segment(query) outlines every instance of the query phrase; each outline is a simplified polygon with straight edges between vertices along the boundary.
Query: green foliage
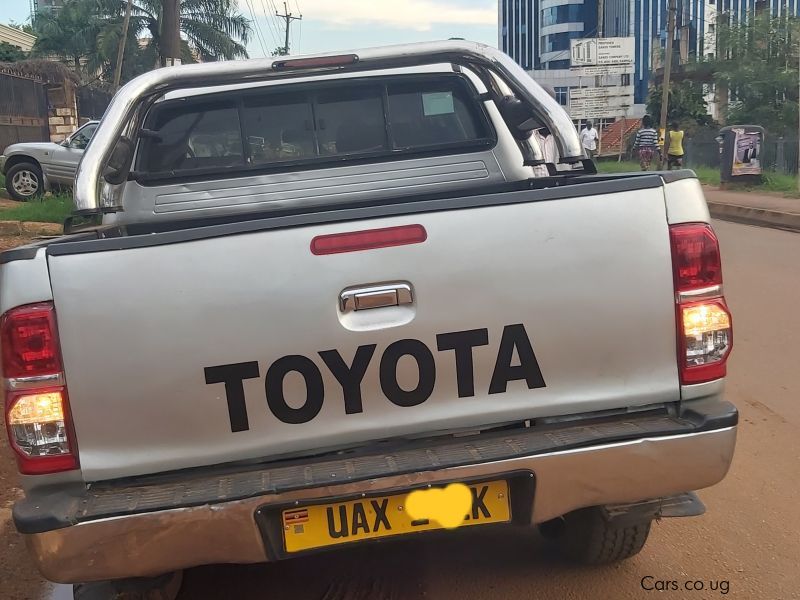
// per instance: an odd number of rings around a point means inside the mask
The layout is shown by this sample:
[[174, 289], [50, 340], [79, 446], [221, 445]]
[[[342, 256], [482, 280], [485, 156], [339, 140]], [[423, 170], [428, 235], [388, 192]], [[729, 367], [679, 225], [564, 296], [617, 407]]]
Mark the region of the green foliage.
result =
[[26, 202], [21, 202], [10, 208], [0, 208], [0, 220], [30, 221], [35, 222], [63, 223], [64, 219], [71, 214], [74, 208], [71, 194], [60, 194]]
[[13, 21], [9, 21], [9, 26], [31, 35], [34, 35], [34, 31], [32, 25], [28, 23], [18, 23]]
[[[38, 56], [57, 56], [71, 65], [84, 81], [99, 79], [110, 83], [113, 79], [127, 0], [71, 0], [58, 12], [43, 13], [37, 17], [33, 24], [37, 39], [33, 53]], [[184, 37], [182, 41], [182, 59], [184, 63], [196, 63], [196, 56], [206, 61], [247, 57], [246, 44], [251, 31], [250, 22], [240, 14], [235, 0], [181, 0], [180, 26]], [[125, 48], [122, 75], [123, 83], [142, 73], [153, 69], [157, 64], [161, 46], [161, 0], [134, 0]]]
[[14, 62], [23, 60], [27, 57], [26, 53], [17, 46], [12, 45], [9, 43], [4, 41], [0, 43], [0, 62]]
[[800, 20], [793, 17], [772, 17], [767, 13], [751, 15], [745, 23], [719, 23], [717, 30], [717, 54], [711, 65], [715, 83], [731, 91], [732, 101], [728, 107], [727, 120], [731, 123], [759, 124], [779, 134], [789, 130], [796, 131], [798, 124], [798, 42], [800, 38]]
[[272, 56], [287, 56], [289, 53], [287, 48], [283, 46], [277, 46], [271, 53]]
[[[667, 117], [669, 122], [676, 120], [684, 126], [689, 125], [704, 126], [711, 123], [711, 118], [708, 114], [707, 104], [704, 98], [702, 84], [686, 80], [671, 84], [670, 89]], [[654, 119], [656, 123], [660, 123], [663, 87], [659, 85], [652, 88], [647, 98], [647, 111]]]

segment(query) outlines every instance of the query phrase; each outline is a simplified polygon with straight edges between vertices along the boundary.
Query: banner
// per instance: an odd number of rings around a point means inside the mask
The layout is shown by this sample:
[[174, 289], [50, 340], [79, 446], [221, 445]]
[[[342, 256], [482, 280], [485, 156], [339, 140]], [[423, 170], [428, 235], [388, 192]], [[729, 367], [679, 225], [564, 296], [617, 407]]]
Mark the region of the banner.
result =
[[744, 175], [760, 175], [762, 172], [762, 166], [760, 161], [761, 153], [761, 133], [756, 131], [749, 132], [742, 128], [735, 128], [734, 151], [732, 170], [731, 172], [733, 176]]

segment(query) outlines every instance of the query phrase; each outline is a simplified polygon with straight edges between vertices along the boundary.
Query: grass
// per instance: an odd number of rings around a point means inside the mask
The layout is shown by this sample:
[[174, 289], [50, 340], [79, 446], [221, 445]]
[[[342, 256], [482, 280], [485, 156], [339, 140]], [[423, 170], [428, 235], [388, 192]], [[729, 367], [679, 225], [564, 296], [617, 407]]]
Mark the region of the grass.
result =
[[[59, 192], [45, 197], [37, 198], [27, 202], [15, 202], [13, 206], [0, 206], [0, 220], [23, 221], [57, 223], [61, 224], [72, 213], [73, 207], [72, 197], [70, 193]], [[0, 172], [0, 188], [5, 194], [5, 176]]]
[[28, 221], [37, 222], [62, 223], [66, 217], [70, 215], [73, 209], [72, 196], [64, 193], [26, 202], [20, 202], [9, 208], [0, 207], [0, 220]]
[[[735, 190], [740, 189], [744, 191], [756, 190], [782, 194], [786, 196], [799, 197], [798, 188], [798, 181], [796, 176], [768, 171], [764, 173], [762, 185], [742, 185], [730, 184], [728, 189]], [[598, 161], [598, 171], [602, 173], [614, 173], [639, 171], [640, 167], [638, 163], [630, 161], [617, 162], [613, 161]], [[720, 176], [719, 169], [703, 166], [692, 167], [701, 183], [714, 186], [720, 186]]]

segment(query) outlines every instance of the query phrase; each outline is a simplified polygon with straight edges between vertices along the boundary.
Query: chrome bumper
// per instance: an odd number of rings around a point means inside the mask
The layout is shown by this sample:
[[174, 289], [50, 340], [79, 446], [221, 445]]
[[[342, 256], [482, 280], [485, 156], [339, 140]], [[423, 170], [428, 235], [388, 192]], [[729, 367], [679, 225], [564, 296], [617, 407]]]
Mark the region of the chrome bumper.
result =
[[45, 532], [26, 535], [27, 543], [40, 571], [51, 581], [79, 582], [153, 575], [204, 564], [225, 563], [256, 563], [271, 560], [254, 517], [258, 508], [297, 502], [307, 503], [338, 497], [402, 490], [429, 484], [478, 478], [498, 478], [510, 473], [531, 472], [536, 482], [530, 522], [540, 523], [579, 508], [596, 505], [623, 503], [668, 496], [711, 486], [725, 477], [732, 459], [736, 438], [736, 426], [702, 432], [633, 440], [469, 465], [260, 496], [243, 500], [100, 519]]

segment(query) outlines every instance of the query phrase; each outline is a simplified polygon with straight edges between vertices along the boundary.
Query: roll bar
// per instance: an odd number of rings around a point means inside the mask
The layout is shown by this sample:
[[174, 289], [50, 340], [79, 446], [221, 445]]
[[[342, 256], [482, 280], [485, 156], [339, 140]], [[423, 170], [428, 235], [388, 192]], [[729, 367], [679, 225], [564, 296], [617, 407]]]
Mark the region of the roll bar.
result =
[[[129, 82], [115, 94], [77, 169], [74, 193], [76, 215], [123, 210], [116, 200], [120, 194], [111, 194], [101, 198], [101, 178], [118, 141], [127, 129], [135, 137], [139, 108], [171, 90], [226, 85], [340, 72], [368, 71], [447, 63], [473, 69], [484, 80], [488, 72], [503, 81], [517, 98], [530, 107], [532, 113], [552, 131], [563, 162], [577, 162], [584, 158], [583, 150], [572, 122], [563, 108], [518, 65], [501, 51], [479, 43], [453, 40], [389, 46], [362, 50], [351, 53], [336, 52], [295, 57], [282, 57], [196, 64], [157, 69], [142, 75]], [[531, 144], [534, 159], [541, 161], [543, 156], [537, 144]], [[488, 89], [496, 89], [496, 82], [484, 81]], [[335, 57], [349, 57], [350, 61], [339, 61]]]

